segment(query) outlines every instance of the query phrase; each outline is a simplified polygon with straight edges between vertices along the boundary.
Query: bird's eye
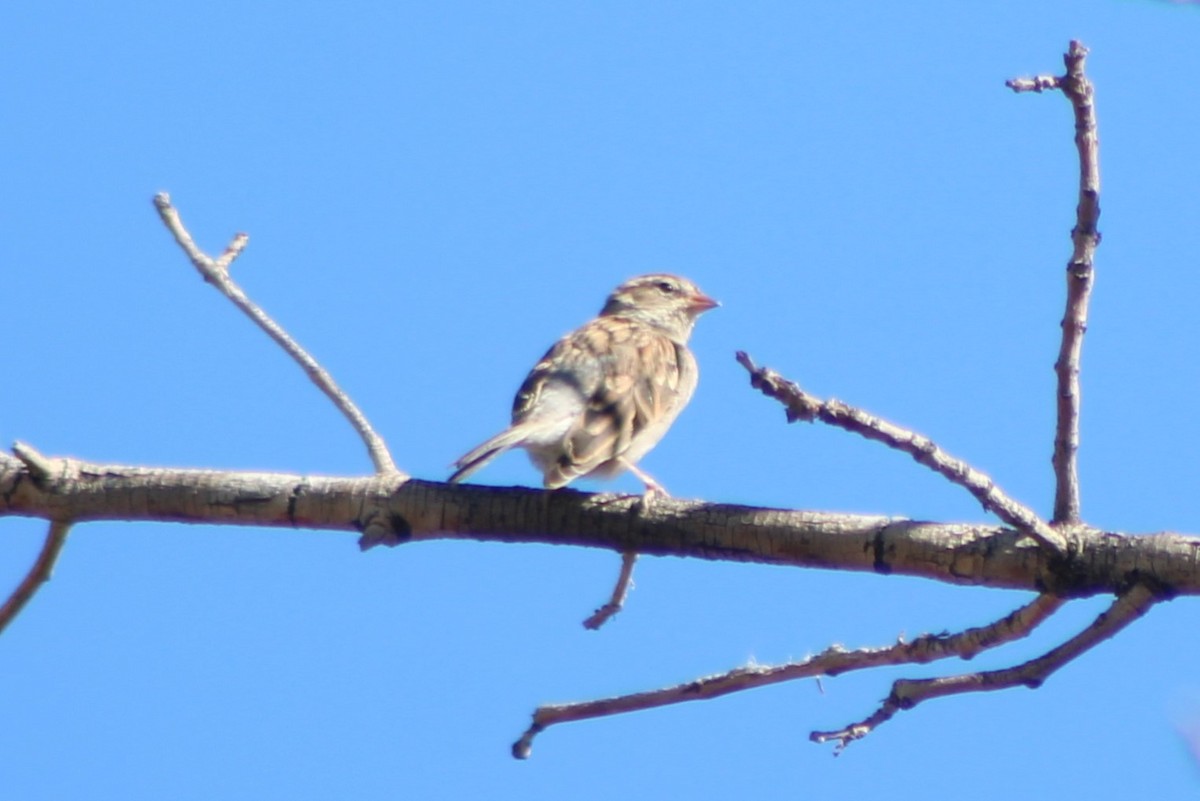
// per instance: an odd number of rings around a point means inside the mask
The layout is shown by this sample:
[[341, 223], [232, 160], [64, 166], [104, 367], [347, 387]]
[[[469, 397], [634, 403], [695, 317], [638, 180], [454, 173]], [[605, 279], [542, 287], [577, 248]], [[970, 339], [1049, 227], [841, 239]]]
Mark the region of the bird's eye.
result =
[[670, 294], [676, 291], [676, 286], [671, 283], [666, 281], [662, 281], [657, 284], [657, 288], [664, 293]]

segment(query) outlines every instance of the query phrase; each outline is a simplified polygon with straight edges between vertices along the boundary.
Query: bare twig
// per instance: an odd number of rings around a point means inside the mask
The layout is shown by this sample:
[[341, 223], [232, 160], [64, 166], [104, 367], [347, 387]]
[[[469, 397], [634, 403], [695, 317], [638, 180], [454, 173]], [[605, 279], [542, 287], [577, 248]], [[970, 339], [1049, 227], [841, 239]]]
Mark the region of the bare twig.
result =
[[590, 630], [598, 630], [609, 619], [621, 610], [632, 582], [632, 573], [638, 557], [637, 552], [627, 551], [622, 554], [622, 562], [620, 572], [609, 601], [598, 609], [588, 618], [583, 623], [584, 627]]
[[1093, 85], [1084, 73], [1088, 49], [1077, 41], [1072, 41], [1064, 58], [1067, 73], [1061, 77], [1040, 76], [1030, 79], [1013, 79], [1005, 84], [1017, 92], [1060, 89], [1072, 104], [1075, 121], [1075, 140], [1080, 167], [1076, 225], [1072, 231], [1073, 252], [1067, 267], [1067, 294], [1066, 309], [1062, 322], [1062, 339], [1055, 367], [1057, 382], [1057, 419], [1053, 463], [1056, 481], [1053, 523], [1072, 524], [1080, 521], [1080, 496], [1077, 469], [1077, 452], [1079, 444], [1080, 386], [1079, 376], [1082, 345], [1087, 326], [1089, 300], [1094, 278], [1094, 255], [1101, 238], [1098, 231], [1100, 182], [1098, 137]]
[[752, 386], [784, 404], [789, 422], [817, 420], [883, 443], [908, 454], [916, 461], [969, 491], [982, 505], [984, 509], [995, 513], [1002, 521], [1035, 539], [1039, 544], [1054, 554], [1063, 555], [1067, 549], [1065, 539], [1029, 508], [1007, 495], [990, 477], [948, 454], [928, 438], [893, 424], [834, 399], [821, 400], [804, 392], [798, 385], [785, 379], [772, 369], [757, 366], [745, 352], [738, 351], [737, 360], [750, 374]]
[[1018, 93], [1027, 92], [1041, 93], [1048, 90], [1055, 90], [1059, 88], [1062, 79], [1058, 76], [1043, 75], [1030, 78], [1022, 78], [1010, 79], [1004, 83], [1007, 87]]
[[246, 246], [249, 237], [243, 233], [237, 234], [220, 257], [213, 259], [200, 250], [185, 227], [168, 194], [162, 191], [154, 197], [154, 203], [163, 222], [203, 278], [215, 287], [288, 353], [300, 366], [313, 382], [338, 408], [364, 441], [377, 473], [393, 475], [405, 475], [397, 469], [384, 441], [374, 430], [367, 419], [344, 391], [340, 389], [330, 374], [283, 329], [246, 295], [230, 276], [229, 267]]
[[896, 681], [889, 696], [878, 710], [865, 720], [839, 730], [814, 732], [809, 737], [814, 742], [838, 741], [838, 752], [854, 741], [862, 738], [900, 711], [910, 709], [928, 699], [964, 693], [1000, 690], [1022, 685], [1035, 690], [1053, 673], [1091, 648], [1114, 635], [1147, 612], [1161, 597], [1147, 584], [1137, 584], [1122, 595], [1084, 631], [1043, 655], [1017, 666], [999, 670], [965, 674], [949, 677], [916, 680], [904, 679]]
[[848, 651], [838, 646], [832, 646], [816, 656], [778, 666], [748, 666], [658, 690], [577, 703], [545, 705], [535, 710], [532, 723], [512, 748], [514, 757], [524, 759], [530, 755], [533, 739], [551, 725], [631, 712], [691, 701], [710, 699], [733, 693], [802, 678], [836, 675], [850, 671], [897, 664], [921, 664], [950, 657], [969, 659], [981, 651], [1024, 637], [1059, 608], [1064, 601], [1051, 595], [1044, 594], [999, 621], [951, 635], [923, 635], [910, 642], [901, 641], [889, 646]]
[[69, 521], [53, 520], [50, 524], [41, 550], [27, 574], [13, 591], [0, 609], [0, 633], [8, 626], [43, 584], [50, 580], [54, 566], [65, 542], [71, 526]]

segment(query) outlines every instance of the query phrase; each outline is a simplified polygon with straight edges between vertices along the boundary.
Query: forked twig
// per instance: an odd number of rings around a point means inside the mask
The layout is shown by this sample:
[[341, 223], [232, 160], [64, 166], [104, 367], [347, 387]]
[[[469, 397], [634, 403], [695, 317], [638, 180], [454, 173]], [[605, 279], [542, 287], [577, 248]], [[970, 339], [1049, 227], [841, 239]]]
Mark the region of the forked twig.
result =
[[294, 359], [318, 388], [335, 404], [360, 436], [367, 448], [377, 473], [406, 476], [396, 467], [384, 441], [375, 431], [363, 414], [327, 371], [260, 307], [251, 300], [230, 276], [229, 267], [249, 242], [245, 233], [237, 234], [220, 257], [213, 259], [200, 250], [182, 222], [167, 193], [161, 192], [154, 197], [154, 204], [163, 222], [203, 278], [232, 302]]
[[1053, 89], [1061, 90], [1073, 106], [1075, 122], [1075, 142], [1079, 159], [1079, 195], [1076, 212], [1077, 221], [1072, 233], [1073, 252], [1067, 267], [1067, 292], [1066, 309], [1062, 322], [1062, 339], [1055, 367], [1057, 383], [1057, 416], [1053, 463], [1056, 480], [1053, 523], [1072, 524], [1080, 521], [1080, 495], [1077, 468], [1080, 408], [1080, 363], [1083, 340], [1087, 326], [1090, 295], [1094, 280], [1094, 255], [1101, 238], [1098, 230], [1100, 181], [1099, 147], [1093, 85], [1084, 73], [1088, 49], [1077, 41], [1072, 41], [1064, 59], [1067, 74], [1008, 80], [1005, 84], [1017, 93]]
[[901, 641], [889, 646], [848, 651], [838, 646], [832, 646], [819, 654], [799, 661], [775, 666], [752, 665], [662, 689], [590, 701], [540, 706], [535, 712], [532, 723], [512, 748], [513, 757], [524, 759], [530, 755], [533, 739], [551, 725], [631, 712], [692, 701], [712, 699], [728, 694], [807, 677], [831, 676], [851, 671], [889, 665], [920, 664], [951, 657], [969, 659], [980, 652], [1026, 636], [1064, 603], [1062, 599], [1044, 593], [999, 621], [955, 634], [923, 635], [910, 642]]
[[1007, 495], [990, 477], [961, 460], [951, 456], [926, 437], [888, 422], [834, 399], [822, 400], [808, 394], [793, 382], [787, 380], [770, 368], [758, 367], [747, 353], [739, 351], [736, 359], [750, 374], [751, 386], [784, 404], [789, 422], [819, 420], [884, 444], [910, 455], [914, 460], [967, 490], [982, 504], [983, 508], [996, 514], [1003, 522], [1032, 537], [1043, 547], [1058, 556], [1066, 553], [1066, 542], [1063, 536], [1052, 528], [1031, 509]]
[[900, 711], [909, 709], [926, 700], [963, 693], [1001, 690], [1019, 686], [1036, 689], [1054, 672], [1096, 645], [1111, 637], [1146, 613], [1161, 597], [1147, 584], [1137, 584], [1123, 594], [1085, 630], [1039, 657], [1011, 668], [930, 679], [902, 679], [895, 682], [888, 697], [877, 711], [865, 720], [839, 730], [811, 733], [810, 740], [820, 743], [836, 739], [839, 752], [852, 742], [862, 738]]

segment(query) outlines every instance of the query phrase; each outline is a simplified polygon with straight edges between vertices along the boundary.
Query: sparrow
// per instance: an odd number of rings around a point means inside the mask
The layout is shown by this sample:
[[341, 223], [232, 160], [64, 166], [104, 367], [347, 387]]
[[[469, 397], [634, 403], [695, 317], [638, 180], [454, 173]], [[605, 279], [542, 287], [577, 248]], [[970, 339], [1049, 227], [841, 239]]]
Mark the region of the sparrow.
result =
[[699, 315], [719, 305], [685, 277], [662, 273], [638, 276], [621, 284], [608, 296], [599, 315], [555, 343], [529, 373], [514, 399], [511, 425], [456, 460], [450, 482], [461, 482], [512, 447], [524, 448], [549, 489], [564, 487], [578, 477], [610, 477], [628, 469], [645, 484], [647, 494], [667, 492], [636, 465], [659, 441], [692, 397], [698, 381], [698, 363], [686, 345]]

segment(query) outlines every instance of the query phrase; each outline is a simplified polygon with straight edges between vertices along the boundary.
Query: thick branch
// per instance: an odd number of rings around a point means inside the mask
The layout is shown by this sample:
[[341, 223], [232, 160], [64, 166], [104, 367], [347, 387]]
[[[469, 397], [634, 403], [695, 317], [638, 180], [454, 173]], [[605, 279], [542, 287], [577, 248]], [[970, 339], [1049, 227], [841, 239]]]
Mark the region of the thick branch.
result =
[[1122, 595], [1084, 631], [1043, 655], [1020, 665], [1006, 669], [919, 680], [902, 679], [895, 682], [889, 696], [878, 711], [865, 720], [840, 730], [825, 732], [813, 732], [811, 738], [814, 742], [839, 741], [839, 750], [850, 743], [865, 736], [900, 711], [909, 709], [926, 700], [963, 693], [1001, 690], [1019, 686], [1036, 689], [1053, 673], [1091, 648], [1109, 638], [1143, 615], [1161, 598], [1155, 590], [1144, 584], [1137, 584]]
[[523, 759], [529, 757], [534, 737], [552, 725], [620, 714], [691, 701], [706, 700], [737, 692], [808, 677], [831, 676], [862, 669], [901, 664], [921, 664], [956, 656], [968, 659], [980, 652], [1026, 636], [1061, 606], [1063, 600], [1047, 595], [1042, 596], [995, 623], [951, 635], [924, 635], [910, 642], [898, 642], [890, 646], [847, 651], [839, 646], [832, 646], [820, 654], [795, 662], [774, 666], [753, 665], [658, 690], [577, 703], [545, 705], [535, 711], [532, 723], [513, 747], [513, 756]]
[[1079, 378], [1082, 345], [1087, 326], [1089, 301], [1094, 278], [1094, 255], [1101, 238], [1098, 230], [1100, 185], [1099, 148], [1093, 86], [1084, 71], [1088, 49], [1077, 41], [1072, 41], [1064, 58], [1067, 73], [1061, 77], [1040, 76], [1035, 78], [1011, 80], [1006, 84], [1016, 92], [1060, 89], [1072, 104], [1075, 121], [1075, 141], [1079, 162], [1079, 194], [1076, 212], [1076, 224], [1072, 231], [1073, 252], [1067, 267], [1067, 294], [1066, 309], [1062, 322], [1062, 339], [1055, 367], [1057, 382], [1057, 417], [1053, 464], [1056, 480], [1053, 522], [1057, 524], [1074, 524], [1080, 520], [1080, 496], [1077, 469], [1081, 391]]
[[384, 441], [374, 430], [365, 416], [325, 369], [261, 308], [251, 300], [229, 275], [229, 268], [248, 242], [247, 234], [238, 234], [220, 257], [214, 260], [205, 254], [196, 244], [173, 206], [167, 193], [161, 191], [153, 200], [163, 222], [205, 281], [211, 284], [252, 320], [300, 366], [316, 386], [330, 399], [346, 418], [364, 442], [377, 472], [405, 476], [397, 469]]
[[1067, 549], [1065, 540], [1033, 511], [1004, 493], [989, 476], [948, 454], [928, 438], [893, 424], [836, 400], [821, 400], [804, 392], [798, 385], [785, 379], [773, 370], [758, 367], [745, 352], [737, 352], [737, 359], [750, 373], [752, 386], [784, 404], [789, 422], [818, 420], [844, 429], [908, 454], [916, 461], [970, 492], [986, 510], [994, 512], [1001, 520], [1028, 534], [1054, 555], [1063, 555]]
[[932, 523], [885, 517], [772, 509], [661, 498], [649, 509], [640, 509], [640, 498], [523, 488], [498, 488], [429, 482], [385, 476], [335, 477], [144, 468], [53, 459], [50, 479], [35, 479], [19, 460], [0, 460], [0, 514], [76, 520], [143, 520], [293, 527], [365, 532], [363, 545], [437, 539], [460, 539], [583, 546], [626, 552], [918, 576], [950, 583], [1048, 592], [1065, 597], [1117, 592], [1144, 575], [1182, 594], [1200, 594], [1200, 538], [1169, 534], [1140, 537], [1080, 528], [1077, 552], [1064, 559], [1054, 558], [1012, 529], [985, 525]]

